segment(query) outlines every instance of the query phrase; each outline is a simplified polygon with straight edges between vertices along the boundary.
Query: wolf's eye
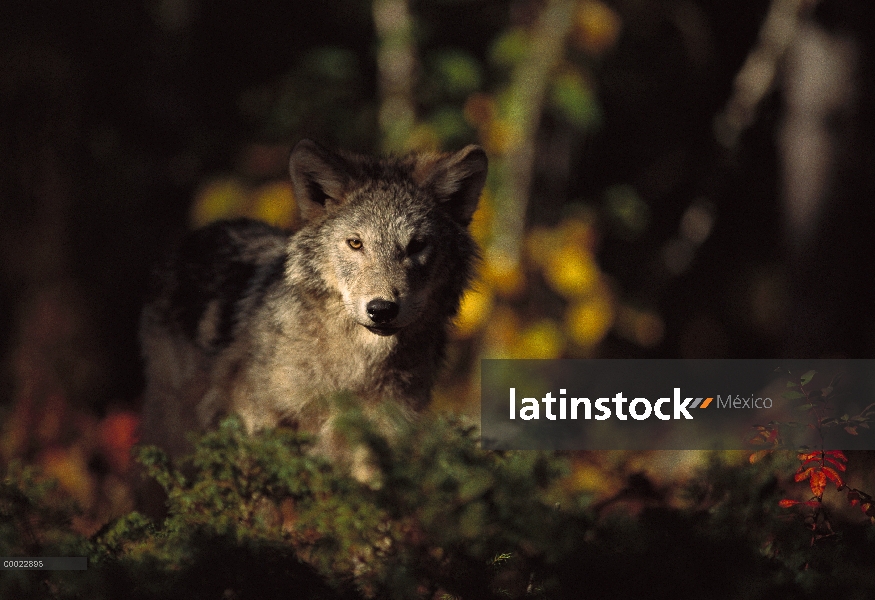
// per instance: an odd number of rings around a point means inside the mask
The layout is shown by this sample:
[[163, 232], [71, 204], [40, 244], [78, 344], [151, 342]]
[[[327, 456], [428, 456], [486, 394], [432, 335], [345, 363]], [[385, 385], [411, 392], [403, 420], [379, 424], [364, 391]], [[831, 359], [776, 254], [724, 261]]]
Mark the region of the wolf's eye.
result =
[[349, 238], [347, 241], [348, 246], [354, 250], [361, 250], [363, 246], [363, 242], [357, 238]]
[[427, 242], [423, 239], [413, 238], [409, 243], [407, 247], [406, 252], [408, 256], [412, 256], [418, 254], [424, 250], [427, 244]]

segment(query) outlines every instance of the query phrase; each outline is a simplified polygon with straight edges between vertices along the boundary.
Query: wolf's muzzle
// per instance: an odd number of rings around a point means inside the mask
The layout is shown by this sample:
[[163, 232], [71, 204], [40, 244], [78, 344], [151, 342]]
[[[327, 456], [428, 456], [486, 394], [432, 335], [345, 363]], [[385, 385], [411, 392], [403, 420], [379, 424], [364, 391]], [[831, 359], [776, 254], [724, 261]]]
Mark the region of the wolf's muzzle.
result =
[[380, 299], [373, 299], [366, 306], [366, 311], [368, 316], [375, 325], [366, 327], [371, 331], [379, 335], [392, 335], [400, 329], [399, 327], [393, 327], [391, 324], [398, 315], [400, 308], [398, 304], [394, 302]]
[[396, 318], [399, 312], [399, 305], [394, 302], [378, 299], [369, 301], [366, 307], [367, 315], [375, 324], [380, 325], [388, 324]]

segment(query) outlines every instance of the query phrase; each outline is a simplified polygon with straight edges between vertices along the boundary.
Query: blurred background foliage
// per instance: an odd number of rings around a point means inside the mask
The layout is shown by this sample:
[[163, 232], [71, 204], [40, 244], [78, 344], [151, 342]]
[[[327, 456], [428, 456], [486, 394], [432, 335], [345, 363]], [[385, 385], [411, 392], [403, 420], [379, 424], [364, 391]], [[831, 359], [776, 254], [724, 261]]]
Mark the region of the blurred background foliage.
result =
[[[0, 14], [0, 460], [24, 459], [55, 477], [84, 510], [74, 518], [80, 530], [91, 531], [131, 506], [125, 481], [143, 384], [136, 337], [138, 314], [150, 267], [183, 232], [217, 219], [245, 215], [293, 229], [299, 225], [286, 170], [290, 147], [303, 136], [363, 153], [455, 149], [467, 143], [482, 143], [490, 158], [490, 176], [471, 230], [484, 250], [477, 284], [464, 298], [445, 376], [435, 396], [435, 409], [477, 414], [479, 357], [690, 357], [872, 357], [875, 352], [875, 238], [872, 234], [875, 161], [872, 32], [875, 10], [866, 0], [751, 0], [740, 4], [706, 0], [379, 0], [311, 3], [178, 0], [107, 1], [6, 0]], [[569, 479], [578, 489], [609, 497], [629, 474], [661, 464], [666, 477], [681, 477], [699, 458], [601, 454], [575, 458]]]

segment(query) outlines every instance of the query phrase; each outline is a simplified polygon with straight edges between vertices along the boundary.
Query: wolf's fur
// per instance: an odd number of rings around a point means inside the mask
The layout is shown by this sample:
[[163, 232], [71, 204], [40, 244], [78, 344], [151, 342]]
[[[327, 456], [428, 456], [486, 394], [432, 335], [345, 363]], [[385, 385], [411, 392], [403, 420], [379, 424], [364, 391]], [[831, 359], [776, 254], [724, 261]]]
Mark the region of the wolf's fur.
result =
[[154, 295], [142, 314], [141, 335], [147, 376], [141, 441], [165, 447], [172, 457], [187, 451], [186, 432], [211, 428], [224, 414], [237, 413], [250, 432], [288, 423], [310, 432], [326, 432], [332, 416], [324, 399], [340, 392], [350, 392], [367, 410], [389, 399], [413, 414], [427, 403], [444, 350], [448, 327], [471, 276], [477, 248], [467, 230], [485, 179], [488, 160], [481, 148], [471, 145], [456, 153], [418, 155], [381, 159], [331, 152], [306, 139], [295, 147], [289, 163], [295, 195], [306, 224], [293, 235], [255, 221], [241, 220], [216, 223], [190, 235], [157, 274]]

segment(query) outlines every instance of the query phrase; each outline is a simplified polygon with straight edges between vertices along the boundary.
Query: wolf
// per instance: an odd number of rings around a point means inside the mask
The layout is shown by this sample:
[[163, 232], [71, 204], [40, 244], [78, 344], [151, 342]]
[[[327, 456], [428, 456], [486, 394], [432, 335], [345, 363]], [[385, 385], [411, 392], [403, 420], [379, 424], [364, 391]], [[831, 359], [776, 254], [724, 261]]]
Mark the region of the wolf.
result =
[[[188, 432], [212, 429], [224, 415], [237, 414], [249, 433], [286, 424], [331, 439], [332, 411], [328, 398], [343, 393], [351, 395], [369, 415], [384, 402], [392, 402], [410, 419], [427, 405], [445, 350], [449, 327], [471, 278], [479, 251], [468, 229], [487, 175], [487, 156], [481, 147], [472, 144], [457, 152], [374, 158], [328, 149], [310, 140], [301, 140], [293, 149], [289, 163], [293, 191], [304, 225], [293, 234], [254, 220], [221, 221], [191, 233], [156, 271], [151, 293], [142, 313], [140, 333], [146, 377], [140, 442], [161, 446], [173, 458], [189, 452]], [[331, 441], [325, 441], [322, 450], [332, 453]]]

